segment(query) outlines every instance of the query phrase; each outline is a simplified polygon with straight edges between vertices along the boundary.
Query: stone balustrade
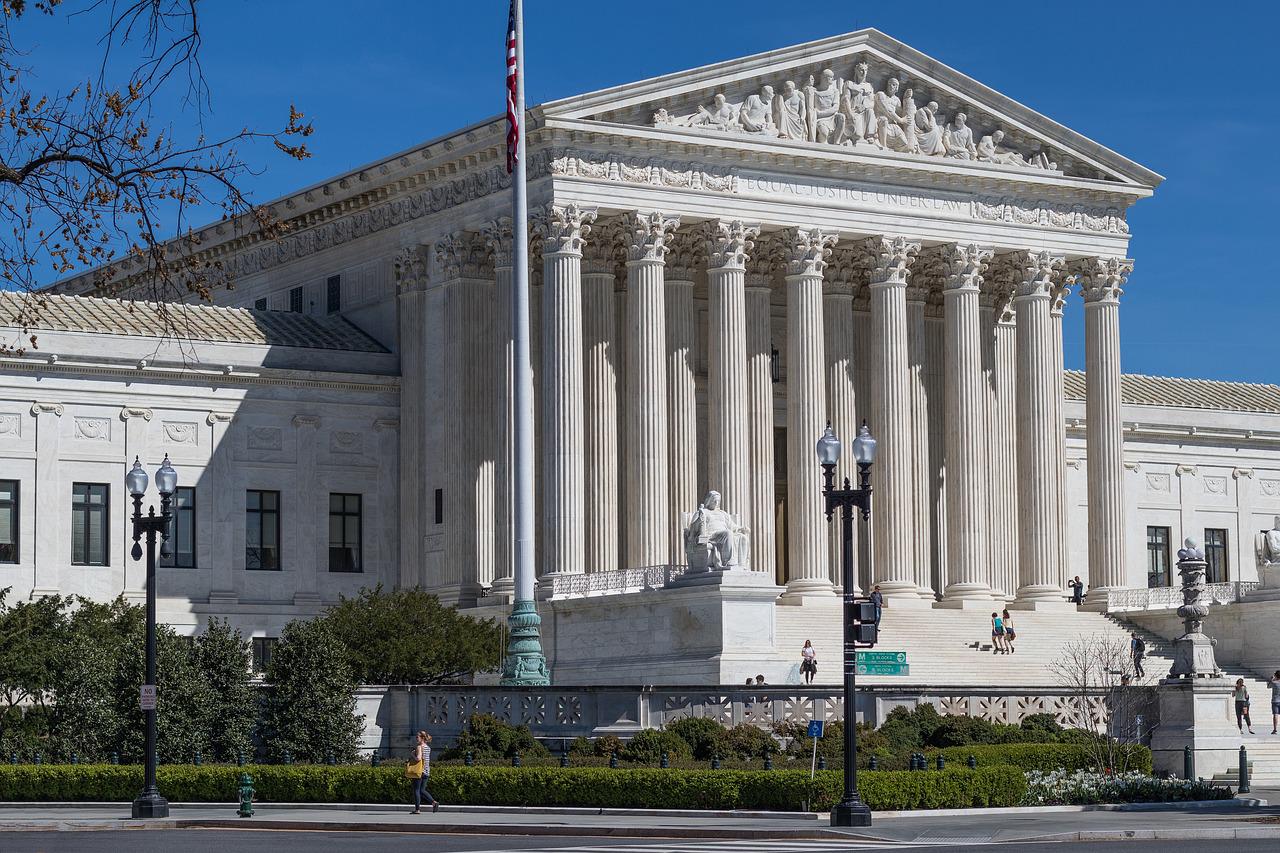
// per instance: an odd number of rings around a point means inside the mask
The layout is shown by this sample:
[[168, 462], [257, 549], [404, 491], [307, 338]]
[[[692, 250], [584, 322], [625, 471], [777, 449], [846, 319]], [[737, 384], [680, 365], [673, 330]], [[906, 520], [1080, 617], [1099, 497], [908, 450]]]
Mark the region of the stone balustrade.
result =
[[[1107, 612], [1123, 612], [1157, 610], [1175, 610], [1183, 604], [1182, 588], [1178, 587], [1158, 587], [1154, 588], [1114, 588], [1107, 590]], [[1227, 604], [1237, 602], [1260, 587], [1260, 583], [1255, 581], [1232, 581], [1205, 585], [1204, 598], [1212, 604]]]

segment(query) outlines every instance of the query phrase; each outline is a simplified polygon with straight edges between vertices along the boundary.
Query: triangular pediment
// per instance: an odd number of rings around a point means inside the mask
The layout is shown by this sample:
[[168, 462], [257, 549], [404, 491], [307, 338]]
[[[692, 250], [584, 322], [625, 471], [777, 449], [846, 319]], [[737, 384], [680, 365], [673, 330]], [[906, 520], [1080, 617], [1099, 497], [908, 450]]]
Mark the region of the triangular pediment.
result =
[[900, 158], [945, 161], [1155, 187], [1163, 177], [876, 30], [870, 29], [545, 104], [538, 110], [544, 117], [641, 127], [712, 140], [776, 141], [780, 147], [840, 148]]

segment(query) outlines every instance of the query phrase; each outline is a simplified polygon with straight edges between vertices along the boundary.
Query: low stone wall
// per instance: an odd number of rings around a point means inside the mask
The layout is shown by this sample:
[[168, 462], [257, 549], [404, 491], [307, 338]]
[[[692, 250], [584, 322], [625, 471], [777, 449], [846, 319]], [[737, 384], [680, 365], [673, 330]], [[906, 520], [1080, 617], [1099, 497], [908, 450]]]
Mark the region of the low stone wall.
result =
[[[711, 718], [727, 726], [745, 723], [767, 728], [778, 722], [834, 721], [844, 719], [844, 704], [840, 690], [786, 686], [738, 687], [579, 687], [519, 688], [468, 686], [364, 687], [358, 694], [358, 711], [366, 716], [363, 748], [393, 755], [409, 752], [412, 734], [422, 728], [432, 733], [438, 749], [454, 742], [472, 714], [490, 714], [514, 725], [528, 725], [534, 735], [554, 746], [579, 736], [615, 735], [625, 739], [646, 728], [658, 728], [671, 721], [686, 716]], [[942, 715], [970, 716], [1012, 725], [1033, 714], [1054, 713], [1063, 725], [1075, 725], [1078, 701], [1060, 688], [986, 688], [937, 686], [911, 687], [872, 686], [858, 689], [856, 720], [878, 726], [894, 708], [932, 703]], [[1108, 718], [1106, 697], [1100, 694], [1086, 697], [1087, 711], [1100, 723]]]

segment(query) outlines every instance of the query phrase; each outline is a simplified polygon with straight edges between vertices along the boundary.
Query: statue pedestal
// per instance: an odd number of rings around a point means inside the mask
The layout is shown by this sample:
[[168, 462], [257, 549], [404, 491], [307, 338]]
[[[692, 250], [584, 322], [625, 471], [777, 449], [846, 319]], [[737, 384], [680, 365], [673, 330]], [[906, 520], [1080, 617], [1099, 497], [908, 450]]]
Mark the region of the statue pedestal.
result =
[[1222, 678], [1171, 678], [1162, 680], [1157, 687], [1161, 722], [1150, 738], [1155, 773], [1168, 773], [1179, 777], [1183, 776], [1184, 748], [1190, 745], [1195, 755], [1195, 776], [1207, 778], [1238, 767], [1242, 738], [1235, 725], [1232, 696], [1233, 682]]
[[1251, 602], [1260, 601], [1273, 601], [1280, 600], [1280, 564], [1274, 565], [1263, 565], [1258, 568], [1260, 584], [1259, 588], [1247, 594], [1244, 600]]

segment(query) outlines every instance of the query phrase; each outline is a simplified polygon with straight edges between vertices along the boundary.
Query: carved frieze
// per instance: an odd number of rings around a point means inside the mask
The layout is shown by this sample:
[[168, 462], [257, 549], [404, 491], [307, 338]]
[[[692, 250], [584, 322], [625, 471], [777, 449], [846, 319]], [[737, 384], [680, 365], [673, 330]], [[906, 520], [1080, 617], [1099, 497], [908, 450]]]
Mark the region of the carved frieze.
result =
[[74, 434], [76, 439], [80, 440], [100, 442], [109, 442], [111, 437], [111, 422], [109, 418], [95, 417], [74, 417]]
[[185, 422], [165, 421], [162, 425], [163, 434], [166, 441], [173, 444], [188, 445], [196, 445], [198, 441], [198, 425], [193, 422]]

